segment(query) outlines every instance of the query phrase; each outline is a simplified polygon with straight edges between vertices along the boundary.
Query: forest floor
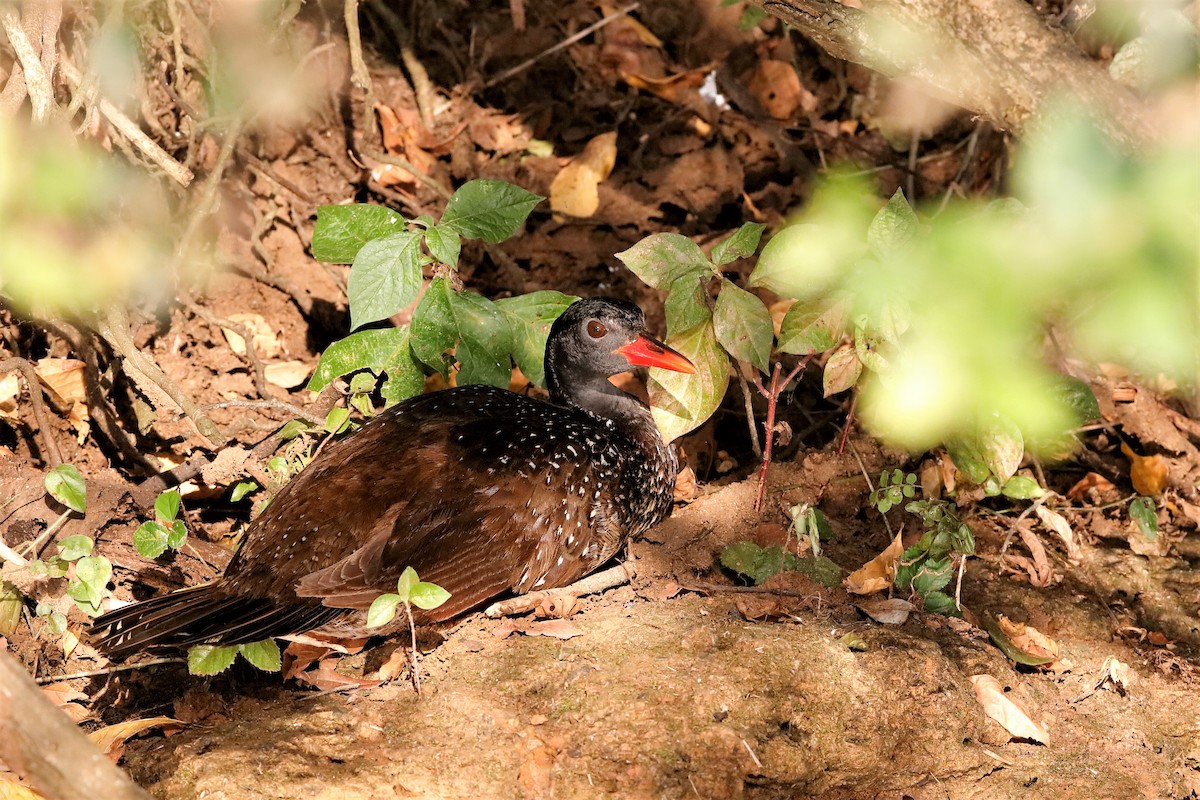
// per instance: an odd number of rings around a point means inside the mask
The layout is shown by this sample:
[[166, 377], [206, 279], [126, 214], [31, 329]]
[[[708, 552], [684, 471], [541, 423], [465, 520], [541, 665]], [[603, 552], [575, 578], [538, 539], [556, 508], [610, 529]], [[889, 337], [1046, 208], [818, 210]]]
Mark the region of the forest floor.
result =
[[[1196, 578], [1200, 425], [1130, 376], [1102, 365], [1087, 374], [1104, 418], [1081, 435], [1084, 451], [1043, 474], [1070, 543], [1021, 502], [961, 498], [959, 511], [979, 542], [961, 577], [961, 601], [978, 618], [1003, 615], [1055, 639], [1063, 655], [1055, 671], [1014, 665], [978, 626], [928, 613], [883, 625], [859, 610], [862, 599], [791, 572], [750, 593], [717, 560], [724, 547], [741, 540], [793, 546], [788, 508], [806, 502], [826, 513], [836, 535], [823, 551], [848, 574], [887, 547], [907, 513], [872, 509], [869, 482], [885, 468], [937, 474], [938, 456], [891, 452], [856, 430], [838, 453], [848, 401], [822, 399], [819, 376], [805, 375], [780, 406], [794, 434], [771, 469], [762, 511], [753, 509], [758, 477], [737, 385], [714, 420], [681, 443], [696, 477], [667, 521], [630, 546], [633, 583], [585, 600], [567, 626], [531, 636], [477, 613], [422, 639], [423, 694], [403, 681], [358, 688], [318, 674], [315, 689], [239, 663], [217, 678], [192, 677], [180, 662], [64, 680], [108, 665], [85, 641], [67, 649], [33, 616], [2, 641], [86, 728], [164, 715], [177, 721], [126, 740], [120, 764], [160, 798], [1000, 798], [1192, 798], [1200, 796], [1200, 578]], [[657, 39], [622, 18], [513, 76], [486, 82], [604, 16], [593, 3], [526, 2], [527, 28], [515, 32], [509, 4], [421, 3], [410, 24], [429, 86], [403, 66], [386, 20], [367, 8], [363, 34], [384, 147], [447, 186], [478, 177], [506, 179], [545, 196], [564, 162], [598, 134], [617, 132], [617, 160], [590, 218], [558, 218], [539, 206], [520, 235], [501, 244], [467, 243], [460, 273], [466, 286], [491, 298], [549, 288], [580, 295], [609, 294], [638, 300], [661, 331], [661, 300], [612, 257], [652, 232], [679, 231], [707, 248], [749, 219], [775, 225], [808, 197], [819, 170], [841, 162], [872, 176], [884, 198], [900, 186], [916, 203], [1001, 192], [1011, 141], [970, 115], [947, 113], [923, 136], [896, 138], [895, 86], [829, 56], [775, 24], [739, 32], [740, 7], [664, 2], [638, 16]], [[317, 263], [308, 251], [318, 204], [385, 202], [408, 216], [439, 212], [443, 199], [404, 172], [365, 157], [379, 131], [363, 129], [365, 97], [347, 84], [348, 49], [339, 16], [313, 4], [292, 24], [327, 66], [327, 95], [301, 129], [251, 129], [225, 174], [218, 244], [228, 264], [159, 316], [135, 319], [135, 343], [202, 405], [225, 434], [232, 462], [292, 418], [288, 411], [246, 401], [281, 399], [323, 418], [328, 400], [302, 388], [324, 347], [347, 333], [346, 267]], [[0, 421], [0, 485], [5, 487], [4, 541], [14, 548], [38, 537], [62, 512], [42, 494], [46, 436], [88, 477], [88, 512], [67, 520], [56, 536], [89, 535], [114, 565], [114, 594], [128, 600], [212, 579], [224, 565], [258, 498], [230, 501], [235, 475], [210, 466], [189, 476], [183, 495], [190, 544], [155, 561], [137, 555], [131, 533], [147, 518], [146, 469], [129, 446], [165, 470], [207, 453], [190, 420], [162, 406], [156, 417], [126, 378], [111, 372], [104, 399], [118, 418], [79, 439], [63, 405], [46, 429]], [[1161, 457], [1167, 476], [1156, 539], [1147, 539], [1126, 514], [1132, 487], [1122, 441]], [[985, 714], [970, 678], [990, 674], [1049, 733], [1045, 744], [1015, 738]], [[0, 318], [6, 347], [32, 360], [78, 358], [65, 340], [6, 314]], [[158, 126], [174, 131], [189, 117], [176, 98], [153, 83], [147, 89]], [[389, 641], [339, 663], [342, 674], [368, 675], [398, 646]], [[231, 320], [250, 330], [266, 382], [222, 330]], [[212, 168], [220, 141], [200, 132], [193, 167]], [[714, 67], [725, 110], [698, 91]], [[166, 36], [147, 45], [169, 64], [172, 45]], [[185, 14], [183, 40], [193, 41], [200, 18]], [[87, 621], [72, 609], [72, 631]]]

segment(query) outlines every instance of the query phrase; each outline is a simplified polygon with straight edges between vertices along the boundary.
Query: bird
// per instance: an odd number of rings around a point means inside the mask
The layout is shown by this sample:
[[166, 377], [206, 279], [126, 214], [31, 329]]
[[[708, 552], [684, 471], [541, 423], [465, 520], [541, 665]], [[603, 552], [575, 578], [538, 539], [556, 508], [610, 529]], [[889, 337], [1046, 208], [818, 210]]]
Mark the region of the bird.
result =
[[448, 621], [502, 595], [565, 587], [604, 564], [629, 540], [661, 521], [670, 512], [678, 466], [674, 448], [660, 437], [646, 402], [614, 386], [610, 378], [642, 366], [695, 374], [696, 368], [686, 357], [648, 334], [642, 310], [632, 302], [597, 296], [572, 303], [550, 326], [544, 360], [548, 401], [486, 385], [459, 386], [413, 397], [379, 413], [352, 433], [331, 444], [279, 491], [249, 527], [223, 574], [214, 581], [123, 606], [97, 617], [90, 631], [98, 647], [116, 661], [138, 652], [188, 648], [194, 645], [238, 645], [277, 637], [300, 636], [341, 640], [400, 630], [399, 619], [389, 628], [366, 628], [366, 613], [375, 598], [394, 589], [406, 566], [451, 593], [447, 602], [433, 610], [412, 609], [416, 625]]

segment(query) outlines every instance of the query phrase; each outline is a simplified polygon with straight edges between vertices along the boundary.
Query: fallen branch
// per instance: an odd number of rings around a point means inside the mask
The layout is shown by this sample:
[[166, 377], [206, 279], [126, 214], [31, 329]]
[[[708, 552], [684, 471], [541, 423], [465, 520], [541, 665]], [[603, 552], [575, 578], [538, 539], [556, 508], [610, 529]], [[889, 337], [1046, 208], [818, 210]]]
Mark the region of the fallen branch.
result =
[[583, 595], [599, 593], [631, 581], [635, 575], [633, 563], [624, 563], [586, 577], [568, 586], [547, 590], [532, 592], [488, 606], [484, 613], [490, 618], [520, 614], [536, 609], [544, 600], [554, 597], [569, 596], [578, 597]]
[[29, 392], [34, 416], [51, 468], [57, 467], [63, 461], [61, 453], [51, 432], [43, 401], [41, 384], [31, 363], [25, 358], [13, 357], [0, 362], [0, 372], [20, 371], [25, 379]]

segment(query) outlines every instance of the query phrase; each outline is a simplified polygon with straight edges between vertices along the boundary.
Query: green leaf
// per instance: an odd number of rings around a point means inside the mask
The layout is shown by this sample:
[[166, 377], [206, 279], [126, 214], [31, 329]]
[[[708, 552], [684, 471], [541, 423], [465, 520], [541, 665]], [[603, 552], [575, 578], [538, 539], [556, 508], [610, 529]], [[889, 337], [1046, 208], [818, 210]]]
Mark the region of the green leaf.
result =
[[107, 587], [112, 571], [112, 566], [108, 559], [102, 556], [86, 556], [75, 561], [75, 579], [68, 585], [67, 592], [81, 610], [93, 617], [101, 613], [100, 603], [109, 593]]
[[53, 612], [46, 616], [48, 622], [48, 626], [51, 632], [56, 635], [61, 635], [67, 630], [67, 620], [65, 615], [59, 612]]
[[309, 423], [303, 420], [296, 419], [288, 422], [274, 435], [281, 441], [290, 441], [311, 427]]
[[513, 332], [513, 359], [527, 379], [539, 386], [545, 387], [544, 368], [544, 359], [547, 336], [552, 323], [579, 298], [554, 291], [538, 291], [527, 294], [495, 301], [495, 305], [508, 319]]
[[376, 598], [368, 609], [366, 627], [370, 628], [382, 626], [392, 621], [395, 616], [397, 606], [402, 602], [399, 594], [385, 593]]
[[1035, 499], [1042, 496], [1045, 492], [1034, 478], [1021, 475], [1013, 475], [1003, 486], [1001, 492], [1004, 496], [1014, 499], [1022, 500]]
[[461, 239], [457, 232], [444, 226], [432, 226], [425, 232], [425, 241], [430, 253], [436, 261], [457, 269], [461, 248]]
[[796, 299], [805, 299], [818, 296], [835, 276], [844, 273], [856, 254], [855, 250], [844, 246], [836, 232], [815, 224], [795, 224], [782, 229], [766, 244], [748, 281], [750, 287], [767, 289], [782, 297]]
[[85, 512], [86, 504], [86, 489], [84, 480], [78, 469], [70, 464], [61, 464], [46, 474], [44, 481], [45, 490], [56, 500], [71, 509], [81, 514]]
[[357, 395], [369, 393], [373, 391], [377, 382], [376, 376], [371, 371], [361, 371], [354, 374], [351, 378], [348, 391], [352, 395]]
[[449, 592], [440, 586], [427, 582], [418, 582], [411, 590], [409, 599], [412, 604], [424, 610], [431, 610], [442, 606], [451, 596]]
[[651, 287], [660, 290], [669, 290], [676, 281], [686, 276], [696, 276], [713, 273], [713, 269], [708, 259], [698, 245], [687, 237], [673, 233], [658, 233], [644, 238], [632, 247], [616, 255], [634, 274]]
[[838, 348], [830, 357], [826, 363], [823, 374], [823, 386], [824, 396], [828, 397], [851, 388], [857, 383], [862, 371], [862, 363], [853, 345], [848, 343]]
[[740, 541], [725, 547], [720, 554], [720, 562], [724, 567], [747, 577], [756, 585], [761, 584], [783, 570], [784, 558], [782, 548], [778, 546], [764, 548], [748, 541]]
[[1024, 453], [1024, 441], [1020, 429], [1010, 421], [997, 417], [979, 434], [979, 446], [990, 471], [1002, 485], [1011, 478], [1019, 467]]
[[710, 322], [712, 314], [708, 304], [708, 296], [702, 281], [694, 274], [688, 274], [672, 283], [664, 306], [668, 338], [678, 335]]
[[0, 580], [0, 636], [11, 638], [14, 632], [19, 628], [24, 608], [24, 598], [16, 585], [8, 581]]
[[169, 522], [174, 521], [180, 510], [181, 506], [181, 497], [179, 492], [174, 489], [162, 492], [155, 501], [155, 512], [158, 519], [164, 522]]
[[911, 587], [919, 595], [923, 597], [948, 585], [953, 577], [953, 564], [950, 558], [935, 559], [929, 558], [919, 565], [911, 580]]
[[336, 406], [329, 411], [324, 426], [327, 432], [333, 434], [341, 433], [348, 428], [350, 420], [350, 412], [347, 408]]
[[397, 582], [397, 595], [403, 601], [410, 601], [412, 591], [415, 586], [420, 582], [419, 577], [415, 570], [410, 566], [404, 569]]
[[420, 261], [421, 233], [404, 231], [370, 241], [360, 249], [354, 260], [347, 286], [347, 291], [351, 315], [351, 328], [356, 329], [365, 324], [388, 318], [410, 305], [416, 298], [421, 288], [422, 276]]
[[59, 557], [65, 561], [74, 561], [90, 554], [94, 548], [93, 540], [86, 536], [80, 535], [73, 535], [62, 540], [58, 543]]
[[816, 582], [828, 588], [836, 588], [843, 580], [843, 571], [837, 564], [825, 556], [818, 555], [801, 558], [793, 558], [788, 561], [787, 568], [800, 572]]
[[412, 325], [412, 348], [420, 360], [446, 374], [445, 352], [457, 344], [455, 355], [459, 363], [458, 385], [483, 384], [507, 387], [511, 377], [510, 357], [513, 347], [513, 332], [507, 318], [494, 303], [478, 294], [469, 292], [453, 292], [443, 278], [436, 278], [414, 314]]
[[318, 219], [313, 231], [312, 250], [314, 258], [319, 261], [333, 263], [352, 263], [361, 248], [369, 241], [405, 230], [405, 220], [400, 214], [383, 206], [371, 204], [354, 204], [350, 205], [324, 205], [318, 207]]
[[1088, 384], [1078, 379], [1068, 376], [1057, 376], [1056, 381], [1055, 391], [1060, 400], [1072, 411], [1078, 423], [1083, 424], [1100, 418], [1101, 414], [1096, 397]]
[[987, 480], [991, 473], [976, 438], [963, 436], [951, 439], [946, 442], [947, 451], [959, 472], [972, 484], [981, 485]]
[[957, 606], [953, 597], [939, 591], [935, 591], [929, 593], [923, 597], [924, 610], [929, 613], [936, 613], [945, 616], [962, 617], [962, 612]]
[[847, 298], [843, 294], [796, 303], [789, 309], [782, 322], [777, 348], [782, 352], [799, 355], [824, 352], [836, 346], [842, 339], [846, 331], [849, 314]]
[[278, 644], [272, 639], [266, 639], [261, 641], [238, 645], [237, 649], [249, 663], [261, 670], [267, 672], [277, 672], [281, 670], [281, 653]]
[[915, 214], [905, 198], [902, 190], [898, 188], [889, 201], [876, 215], [868, 228], [867, 241], [878, 255], [887, 256], [899, 253], [912, 241], [919, 229], [919, 223]]
[[751, 256], [756, 252], [762, 234], [766, 226], [759, 223], [749, 222], [743, 224], [740, 228], [713, 248], [712, 253], [712, 262], [717, 266], [722, 266], [738, 259]]
[[717, 410], [724, 396], [729, 381], [729, 364], [728, 357], [717, 342], [712, 322], [708, 321], [681, 333], [668, 336], [667, 343], [688, 358], [696, 366], [697, 374], [687, 374], [656, 368], [650, 369], [648, 386], [653, 418], [664, 441], [670, 442], [701, 425]]
[[238, 646], [197, 645], [190, 648], [187, 657], [189, 673], [193, 675], [209, 676], [219, 674], [231, 666], [239, 650]]
[[156, 521], [147, 521], [138, 527], [133, 536], [133, 543], [138, 554], [145, 558], [156, 558], [163, 554], [168, 548], [168, 537], [169, 531], [162, 525]]
[[186, 540], [187, 534], [186, 526], [183, 520], [177, 519], [173, 521], [167, 535], [167, 544], [169, 548], [177, 550], [183, 545]]
[[714, 329], [718, 342], [736, 359], [749, 362], [761, 372], [767, 372], [774, 332], [772, 319], [769, 312], [758, 297], [723, 279], [713, 314]]
[[350, 335], [330, 345], [322, 354], [307, 387], [311, 391], [320, 391], [335, 379], [359, 370], [368, 369], [375, 373], [389, 370], [389, 376], [410, 377], [415, 374], [423, 384], [423, 374], [412, 357], [410, 345], [411, 334], [407, 326], [393, 328], [364, 330]]
[[467, 238], [480, 239], [493, 244], [501, 242], [513, 236], [536, 205], [541, 202], [544, 198], [505, 181], [476, 179], [468, 182], [460, 187], [448, 202], [439, 227], [448, 232], [456, 232]]
[[912, 587], [912, 581], [925, 559], [926, 549], [919, 544], [910, 547], [903, 552], [898, 562], [896, 574], [893, 581], [895, 587], [902, 591], [910, 591]]
[[1130, 517], [1135, 521], [1144, 537], [1149, 540], [1156, 540], [1158, 534], [1156, 509], [1154, 500], [1149, 497], [1142, 496], [1136, 498], [1130, 503], [1129, 510]]

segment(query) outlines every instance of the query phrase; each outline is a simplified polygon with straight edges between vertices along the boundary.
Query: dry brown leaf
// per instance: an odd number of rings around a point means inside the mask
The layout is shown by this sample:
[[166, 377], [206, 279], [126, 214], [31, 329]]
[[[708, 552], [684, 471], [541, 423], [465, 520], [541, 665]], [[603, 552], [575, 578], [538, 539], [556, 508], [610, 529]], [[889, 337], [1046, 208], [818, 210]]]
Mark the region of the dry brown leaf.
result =
[[1027, 561], [1023, 566], [1028, 574], [1032, 585], [1040, 588], [1049, 586], [1056, 582], [1056, 576], [1052, 565], [1040, 540], [1027, 524], [1023, 522], [1018, 525], [1019, 535], [1033, 557], [1031, 562]]
[[[273, 358], [281, 354], [282, 347], [277, 335], [261, 314], [253, 313], [239, 313], [228, 316], [229, 321], [237, 323], [251, 335], [251, 342], [257, 354], [264, 358]], [[222, 332], [233, 352], [239, 355], [245, 355], [247, 351], [246, 343], [241, 335], [228, 328], [221, 328]]]
[[87, 699], [88, 695], [75, 689], [64, 683], [54, 683], [39, 687], [43, 694], [55, 705], [60, 707], [70, 702], [78, 701]]
[[772, 59], [762, 59], [744, 81], [746, 88], [770, 116], [780, 120], [789, 119], [800, 109], [811, 111], [816, 109], [816, 98], [802, 86], [795, 68], [790, 62]]
[[796, 301], [791, 299], [782, 299], [772, 304], [769, 308], [769, 312], [772, 318], [775, 336], [778, 338], [781, 332], [782, 322], [788, 312]]
[[1089, 472], [1069, 489], [1066, 496], [1072, 500], [1078, 501], [1087, 497], [1088, 493], [1094, 490], [1098, 495], [1116, 491], [1116, 487], [1104, 477], [1094, 472]]
[[44, 385], [50, 390], [53, 399], [63, 408], [74, 402], [82, 402], [86, 396], [84, 381], [84, 362], [76, 359], [64, 358], [43, 358], [38, 361], [35, 367], [35, 372]]
[[1045, 526], [1060, 537], [1066, 546], [1069, 559], [1073, 562], [1077, 562], [1080, 555], [1079, 547], [1075, 540], [1074, 532], [1066, 518], [1057, 512], [1047, 508], [1043, 505], [1038, 505], [1034, 511]]
[[1044, 658], [1057, 659], [1060, 654], [1057, 642], [1051, 638], [1046, 636], [1032, 626], [1008, 619], [1005, 615], [1001, 614], [996, 619], [998, 625], [1013, 645], [1025, 653], [1038, 658]]
[[558, 173], [551, 184], [549, 193], [551, 210], [574, 217], [591, 217], [599, 207], [598, 185], [610, 175], [615, 164], [617, 133], [613, 131], [601, 134], [590, 140], [581, 153]]
[[895, 575], [897, 562], [904, 551], [901, 530], [889, 546], [877, 556], [849, 575], [843, 582], [849, 592], [863, 595], [883, 591], [890, 586]]
[[[659, 49], [663, 48], [663, 42], [635, 18], [627, 13], [612, 24], [606, 35], [610, 37], [619, 30], [620, 35], [632, 35], [640, 44]], [[610, 16], [617, 11], [618, 5], [603, 0], [599, 4], [603, 16]]]
[[679, 470], [674, 491], [674, 498], [675, 502], [687, 503], [695, 499], [698, 493], [698, 485], [694, 471], [690, 466], [686, 466]]
[[622, 78], [632, 87], [646, 91], [668, 102], [687, 105], [685, 101], [694, 95], [704, 83], [712, 68], [710, 64], [702, 68], [659, 78], [652, 77], [634, 72], [622, 72]]
[[1121, 449], [1130, 462], [1130, 477], [1136, 491], [1141, 495], [1155, 497], [1161, 494], [1166, 485], [1168, 474], [1168, 466], [1166, 461], [1161, 455], [1141, 456], [1135, 453], [1125, 442], [1121, 442]]
[[874, 620], [882, 624], [897, 625], [905, 623], [916, 608], [910, 601], [897, 598], [892, 599], [870, 598], [853, 604]]
[[281, 362], [266, 365], [264, 369], [264, 376], [267, 382], [285, 389], [290, 389], [298, 387], [306, 382], [310, 373], [310, 368], [302, 362], [297, 360]]
[[989, 675], [975, 675], [970, 678], [978, 701], [987, 715], [1002, 726], [1015, 738], [1031, 740], [1043, 744], [1048, 743], [1049, 735], [1045, 727], [1036, 723], [1029, 717], [1028, 713], [1006, 695], [999, 681]]
[[73, 723], [78, 724], [92, 717], [90, 710], [78, 703], [69, 702], [60, 706], [61, 710], [70, 718]]
[[1098, 688], [1109, 682], [1123, 696], [1132, 682], [1133, 675], [1129, 665], [1109, 655], [1102, 666], [1105, 673], [1097, 687]]
[[161, 716], [137, 720], [131, 720], [102, 728], [88, 733], [88, 737], [106, 754], [116, 760], [119, 756], [126, 740], [138, 734], [155, 727], [173, 727], [182, 726], [179, 721], [170, 717]]
[[17, 398], [21, 390], [20, 381], [15, 371], [0, 379], [0, 418], [7, 419], [14, 419], [19, 416]]

